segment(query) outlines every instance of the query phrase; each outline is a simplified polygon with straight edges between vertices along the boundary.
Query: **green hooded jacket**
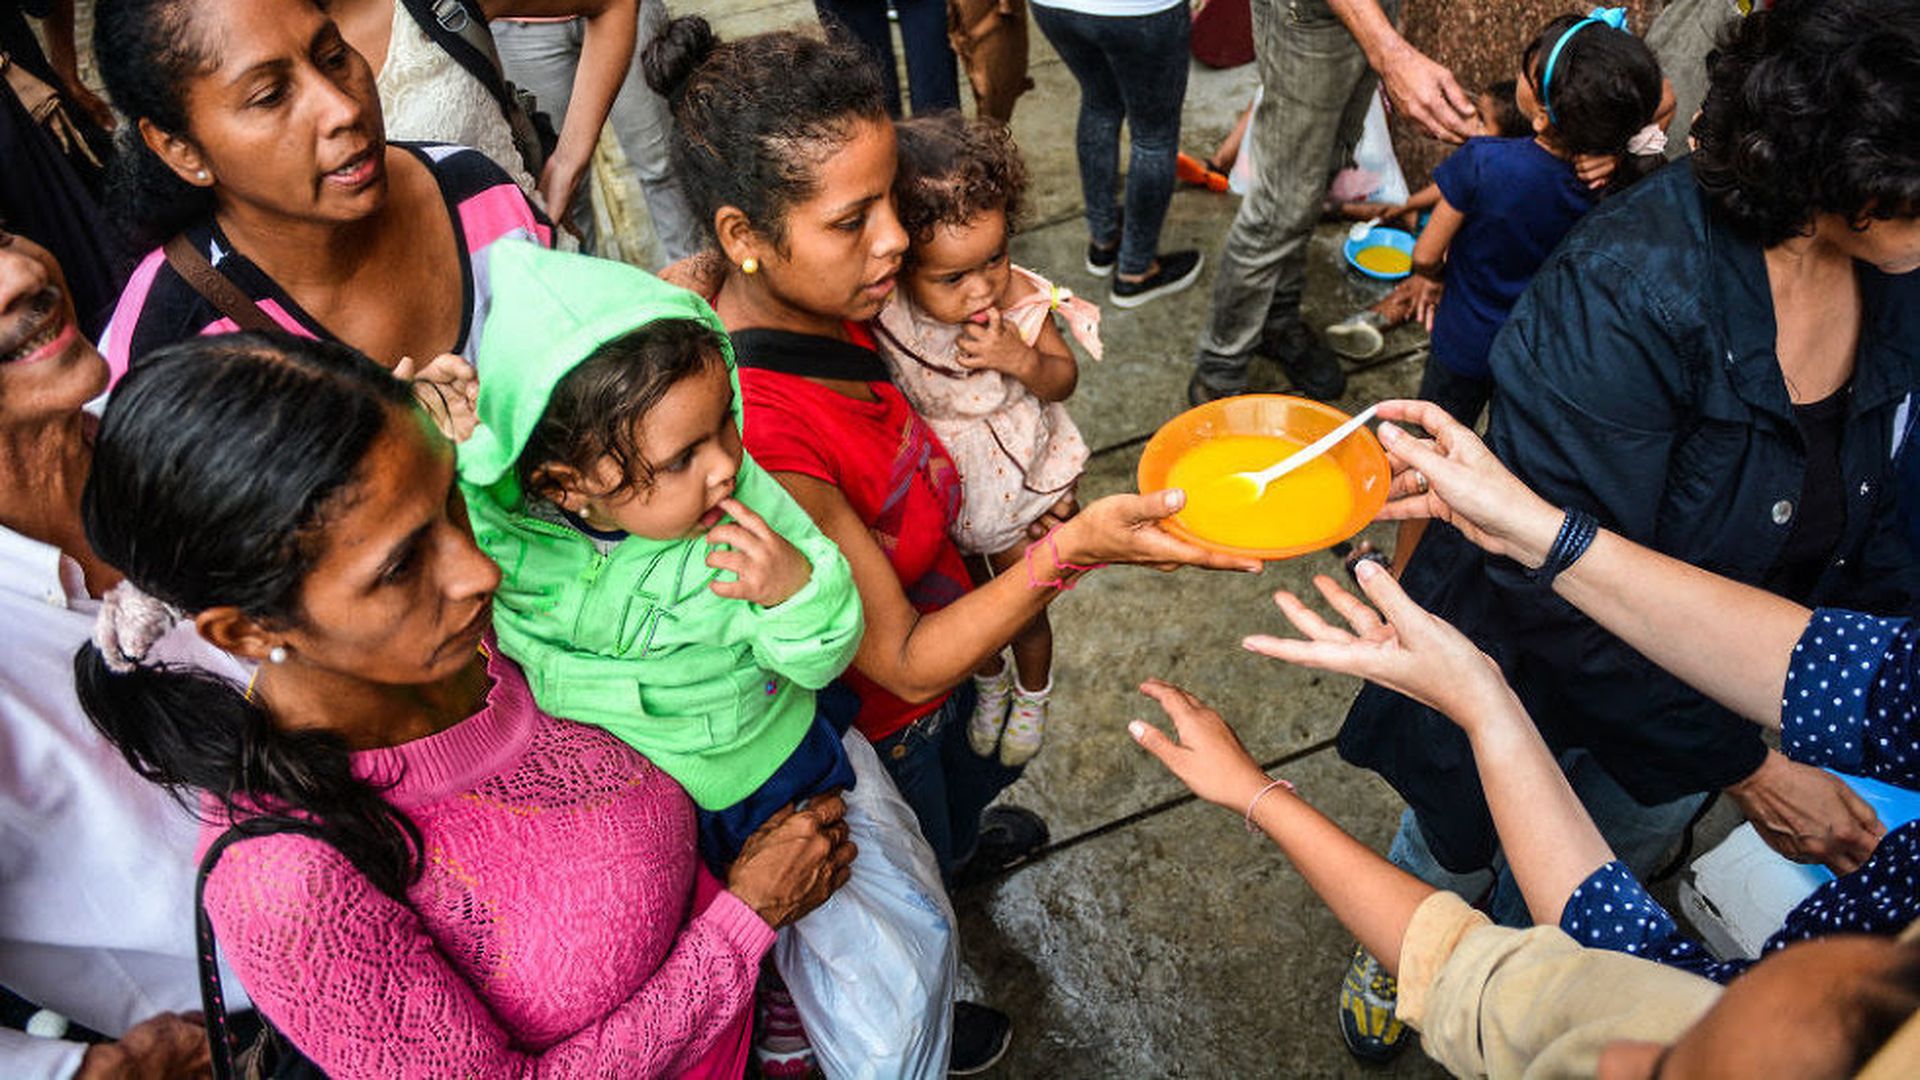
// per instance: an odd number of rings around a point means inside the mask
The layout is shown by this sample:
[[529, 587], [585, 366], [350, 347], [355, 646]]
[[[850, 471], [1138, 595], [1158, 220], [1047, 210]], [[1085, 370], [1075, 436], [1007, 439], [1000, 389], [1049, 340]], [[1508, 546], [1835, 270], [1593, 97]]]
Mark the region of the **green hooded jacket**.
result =
[[[860, 602], [845, 559], [778, 482], [743, 454], [734, 495], [804, 554], [813, 570], [801, 591], [774, 608], [717, 596], [708, 586], [724, 573], [708, 568], [705, 538], [658, 540], [630, 535], [604, 555], [585, 533], [529, 513], [513, 466], [560, 380], [604, 343], [654, 321], [679, 317], [707, 323], [719, 336], [730, 372], [735, 369], [731, 346], [717, 317], [702, 299], [628, 265], [516, 243], [495, 245], [488, 263], [496, 302], [478, 347], [479, 427], [458, 452], [459, 477], [478, 543], [503, 569], [493, 621], [501, 648], [523, 667], [539, 706], [553, 715], [604, 727], [672, 774], [702, 809], [724, 810], [759, 788], [798, 746], [814, 719], [816, 693], [850, 664], [864, 630]], [[737, 373], [732, 411], [741, 422]]]

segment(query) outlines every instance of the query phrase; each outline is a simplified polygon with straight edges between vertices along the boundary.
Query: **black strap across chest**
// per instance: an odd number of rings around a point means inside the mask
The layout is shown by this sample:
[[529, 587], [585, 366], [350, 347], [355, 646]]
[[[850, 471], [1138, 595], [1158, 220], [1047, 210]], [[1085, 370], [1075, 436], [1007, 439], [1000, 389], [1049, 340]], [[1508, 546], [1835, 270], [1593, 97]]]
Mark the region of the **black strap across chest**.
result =
[[769, 329], [747, 329], [729, 334], [739, 367], [779, 372], [809, 378], [872, 382], [890, 382], [890, 375], [884, 362], [876, 351], [853, 343], [816, 335]]

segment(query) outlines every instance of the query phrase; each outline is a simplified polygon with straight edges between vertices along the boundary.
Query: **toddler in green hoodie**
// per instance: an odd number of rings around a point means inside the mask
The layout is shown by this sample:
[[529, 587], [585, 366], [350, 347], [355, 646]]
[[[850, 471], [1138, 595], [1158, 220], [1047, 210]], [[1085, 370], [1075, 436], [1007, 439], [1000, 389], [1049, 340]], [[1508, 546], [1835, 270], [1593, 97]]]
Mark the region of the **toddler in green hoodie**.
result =
[[501, 647], [523, 666], [540, 707], [552, 714], [605, 727], [642, 752], [681, 783], [698, 806], [703, 857], [720, 874], [765, 819], [797, 800], [855, 784], [841, 738], [816, 695], [850, 663], [862, 633], [861, 605], [844, 558], [791, 497], [743, 451], [730, 343], [713, 313], [699, 297], [624, 266], [516, 245], [491, 261], [495, 289], [511, 287], [514, 303], [494, 310], [478, 354], [480, 427], [459, 451], [460, 472], [477, 540], [505, 571], [494, 614]]
[[702, 856], [722, 879], [745, 839], [777, 811], [833, 789], [846, 793], [845, 820], [858, 851], [846, 882], [821, 906], [780, 932], [772, 954], [823, 1069], [851, 1080], [941, 1078], [948, 1062], [956, 958], [952, 913], [934, 857], [866, 738], [844, 732], [859, 707], [849, 691], [829, 687], [855, 656], [863, 628], [861, 603], [844, 557], [783, 488], [742, 451], [739, 393], [729, 338], [704, 300], [630, 266], [519, 244], [499, 244], [486, 265], [496, 300], [477, 352], [478, 426], [458, 450], [459, 475], [476, 539], [504, 570], [493, 617], [500, 647], [523, 668], [539, 706], [552, 715], [601, 726], [634, 746], [681, 783], [696, 804]]

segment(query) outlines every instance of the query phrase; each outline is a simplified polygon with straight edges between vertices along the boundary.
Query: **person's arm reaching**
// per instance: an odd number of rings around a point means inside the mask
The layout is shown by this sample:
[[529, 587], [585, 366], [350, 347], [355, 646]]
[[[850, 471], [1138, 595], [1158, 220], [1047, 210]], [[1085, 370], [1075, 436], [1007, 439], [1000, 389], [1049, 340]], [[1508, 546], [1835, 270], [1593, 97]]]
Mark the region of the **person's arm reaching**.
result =
[[1436, 138], [1455, 144], [1476, 135], [1477, 112], [1474, 102], [1448, 69], [1413, 48], [1397, 31], [1376, 0], [1329, 0], [1329, 6], [1361, 46], [1370, 67], [1379, 74], [1393, 108], [1411, 119]]
[[1158, 703], [1175, 725], [1174, 739], [1142, 720], [1129, 724], [1131, 736], [1199, 797], [1238, 814], [1250, 814], [1251, 821], [1272, 839], [1345, 927], [1391, 972], [1398, 972], [1401, 946], [1415, 911], [1437, 890], [1393, 865], [1324, 816], [1290, 790], [1272, 784], [1221, 717], [1183, 689], [1155, 679], [1140, 686], [1143, 693]]
[[1248, 650], [1307, 667], [1356, 675], [1413, 698], [1443, 713], [1467, 733], [1491, 814], [1516, 881], [1536, 921], [1556, 924], [1572, 891], [1614, 858], [1541, 736], [1493, 662], [1454, 627], [1416, 605], [1380, 565], [1367, 560], [1355, 567], [1362, 587], [1378, 612], [1322, 575], [1314, 583], [1328, 603], [1348, 622], [1348, 629], [1330, 624], [1289, 592], [1276, 593], [1276, 604], [1305, 639], [1255, 635], [1243, 642]]
[[484, 0], [488, 18], [581, 16], [586, 20], [580, 55], [562, 129], [539, 179], [539, 189], [545, 201], [547, 215], [557, 224], [567, 220], [570, 203], [587, 171], [607, 117], [627, 75], [634, 48], [638, 23], [638, 0]]
[[853, 664], [863, 675], [906, 701], [923, 702], [943, 695], [1002, 647], [1094, 563], [1125, 562], [1164, 566], [1187, 565], [1258, 572], [1259, 562], [1217, 554], [1175, 538], [1156, 525], [1184, 505], [1184, 496], [1177, 491], [1109, 496], [1081, 510], [1029, 553], [1027, 569], [1001, 574], [938, 611], [921, 615], [908, 600], [905, 589], [872, 533], [835, 485], [798, 471], [774, 473], [846, 557], [864, 609], [866, 630]]
[[[1641, 546], [1603, 528], [1583, 556], [1554, 580], [1553, 590], [1609, 632], [1676, 677], [1754, 723], [1777, 728], [1790, 660], [1812, 614], [1807, 609], [1757, 588], [1734, 582]], [[1395, 462], [1394, 498], [1381, 515], [1386, 520], [1434, 517], [1451, 522], [1480, 547], [1532, 569], [1543, 563], [1564, 516], [1513, 476], [1473, 433], [1427, 402], [1383, 403], [1381, 439]], [[1727, 788], [1772, 845], [1791, 857], [1824, 862], [1843, 872], [1858, 866], [1884, 831], [1869, 807], [1839, 780], [1768, 750], [1758, 769]], [[1394, 420], [1419, 425], [1435, 437], [1428, 443], [1392, 426]]]

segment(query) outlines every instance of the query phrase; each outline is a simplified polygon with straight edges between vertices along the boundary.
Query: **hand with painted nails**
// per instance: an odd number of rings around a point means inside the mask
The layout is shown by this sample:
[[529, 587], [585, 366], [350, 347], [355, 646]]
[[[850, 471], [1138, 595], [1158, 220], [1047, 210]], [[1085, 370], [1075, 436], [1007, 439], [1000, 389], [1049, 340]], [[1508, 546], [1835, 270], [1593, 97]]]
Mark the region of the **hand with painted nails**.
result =
[[[1515, 477], [1472, 431], [1431, 402], [1402, 400], [1380, 403], [1377, 415], [1384, 420], [1376, 432], [1388, 456], [1393, 474], [1387, 503], [1378, 520], [1437, 519], [1454, 525], [1473, 543], [1493, 554], [1509, 557], [1532, 569], [1544, 562], [1564, 516]], [[1428, 432], [1431, 438], [1419, 439], [1392, 421], [1418, 426]]]
[[1146, 721], [1136, 720], [1129, 724], [1130, 736], [1200, 798], [1237, 812], [1243, 811], [1254, 796], [1271, 782], [1223, 718], [1193, 695], [1178, 686], [1159, 680], [1150, 680], [1140, 686], [1141, 692], [1158, 703], [1175, 727], [1174, 739]]
[[735, 581], [715, 579], [709, 586], [716, 595], [732, 599], [745, 600], [766, 608], [776, 607], [800, 591], [811, 578], [812, 567], [804, 555], [749, 508], [734, 498], [722, 500], [719, 507], [733, 520], [713, 526], [706, 534], [707, 543], [715, 546], [706, 559], [707, 566], [735, 574]]
[[1315, 587], [1347, 624], [1345, 629], [1329, 623], [1289, 591], [1275, 593], [1276, 605], [1304, 638], [1253, 635], [1242, 641], [1247, 650], [1306, 667], [1352, 675], [1380, 684], [1441, 711], [1472, 734], [1474, 725], [1493, 717], [1525, 714], [1496, 664], [1453, 626], [1422, 608], [1406, 595], [1391, 573], [1372, 561], [1363, 561], [1354, 570], [1372, 607], [1324, 576], [1314, 578]]

